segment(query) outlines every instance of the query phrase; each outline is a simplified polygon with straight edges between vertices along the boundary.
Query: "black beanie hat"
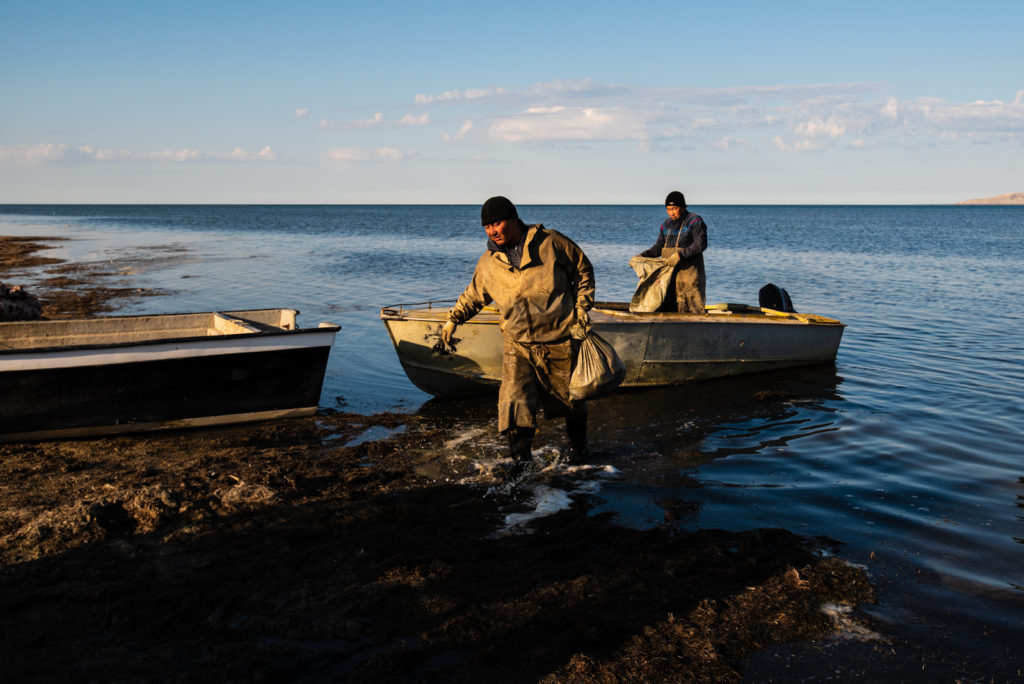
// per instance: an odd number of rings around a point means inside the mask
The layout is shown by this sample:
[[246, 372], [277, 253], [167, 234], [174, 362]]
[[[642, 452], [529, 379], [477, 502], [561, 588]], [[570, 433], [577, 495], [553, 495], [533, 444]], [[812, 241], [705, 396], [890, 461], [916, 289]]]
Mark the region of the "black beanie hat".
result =
[[678, 191], [672, 191], [667, 195], [665, 202], [665, 206], [677, 206], [681, 208], [686, 208], [686, 203], [684, 195]]
[[503, 196], [495, 196], [487, 200], [483, 205], [481, 211], [481, 225], [485, 226], [508, 219], [515, 219], [519, 217], [516, 209], [512, 202]]

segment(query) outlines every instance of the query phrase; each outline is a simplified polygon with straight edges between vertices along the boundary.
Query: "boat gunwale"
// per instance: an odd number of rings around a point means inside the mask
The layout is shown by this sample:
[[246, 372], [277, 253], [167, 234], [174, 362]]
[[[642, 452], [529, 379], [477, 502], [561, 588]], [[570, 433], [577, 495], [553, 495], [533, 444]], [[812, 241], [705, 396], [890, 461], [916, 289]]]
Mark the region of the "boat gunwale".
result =
[[[837, 319], [818, 314], [803, 314], [741, 304], [729, 303], [710, 305], [706, 307], [708, 313], [702, 315], [673, 312], [629, 312], [627, 302], [596, 302], [592, 310], [614, 317], [613, 322], [633, 325], [648, 324], [660, 320], [690, 324], [703, 323], [714, 323], [786, 325], [804, 325], [845, 328], [846, 324]], [[456, 300], [435, 300], [427, 302], [389, 305], [380, 309], [379, 318], [386, 321], [437, 322], [444, 307], [435, 305], [452, 305]], [[484, 325], [497, 325], [500, 321], [471, 319], [463, 324]], [[486, 306], [480, 312], [499, 313], [496, 307]], [[727, 307], [743, 307], [747, 310], [733, 310]], [[432, 312], [429, 316], [422, 312]]]
[[[144, 340], [132, 340], [120, 342], [93, 343], [20, 347], [5, 347], [0, 336], [0, 355], [27, 355], [107, 349], [111, 351], [158, 345], [236, 340], [260, 337], [293, 336], [299, 334], [330, 332], [335, 334], [341, 330], [341, 326], [331, 323], [322, 323], [314, 328], [276, 328], [268, 330], [257, 330], [242, 332], [230, 332], [214, 335], [167, 336]], [[268, 308], [230, 311], [187, 312], [162, 314], [142, 314], [119, 316], [25, 321], [12, 321], [0, 323], [0, 332], [3, 325], [14, 324], [87, 322], [100, 321], [104, 322], [148, 318], [165, 319], [178, 316], [226, 315], [255, 312], [291, 311], [298, 315], [298, 310], [287, 308]]]

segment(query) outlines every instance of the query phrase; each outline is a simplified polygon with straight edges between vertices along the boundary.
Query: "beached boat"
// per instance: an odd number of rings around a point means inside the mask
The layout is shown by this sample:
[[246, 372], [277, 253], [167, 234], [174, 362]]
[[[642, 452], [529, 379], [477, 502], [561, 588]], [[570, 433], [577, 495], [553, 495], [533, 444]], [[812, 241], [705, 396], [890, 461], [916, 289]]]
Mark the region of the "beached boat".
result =
[[[630, 313], [628, 303], [598, 303], [590, 313], [594, 330], [613, 345], [628, 369], [622, 387], [664, 386], [714, 378], [817, 364], [834, 363], [844, 327], [840, 321], [820, 315], [785, 312], [739, 304], [716, 304], [707, 307], [707, 315], [668, 313]], [[435, 396], [464, 396], [494, 391], [501, 382], [502, 342], [497, 310], [489, 306], [456, 330], [456, 351], [447, 350], [439, 337], [452, 301], [383, 307], [380, 313], [406, 374], [417, 387]]]
[[0, 323], [0, 441], [37, 440], [234, 423], [313, 414], [317, 408], [330, 349], [340, 326], [322, 322], [317, 328], [301, 329], [296, 326], [297, 311], [290, 309], [257, 310], [132, 316]]

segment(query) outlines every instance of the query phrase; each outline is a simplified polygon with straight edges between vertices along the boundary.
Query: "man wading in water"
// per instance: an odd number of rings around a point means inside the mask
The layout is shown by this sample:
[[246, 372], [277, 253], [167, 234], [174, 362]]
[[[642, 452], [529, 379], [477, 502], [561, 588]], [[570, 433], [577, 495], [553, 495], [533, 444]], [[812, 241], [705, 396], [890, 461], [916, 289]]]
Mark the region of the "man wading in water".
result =
[[581, 336], [590, 327], [589, 313], [595, 294], [594, 268], [582, 250], [569, 238], [540, 224], [526, 226], [519, 218], [514, 204], [503, 196], [489, 198], [481, 209], [481, 221], [488, 236], [487, 251], [479, 258], [472, 279], [452, 309], [441, 333], [445, 343], [453, 346], [455, 327], [471, 318], [493, 300], [500, 311], [500, 326], [503, 333], [503, 361], [498, 403], [498, 427], [501, 434], [507, 435], [513, 464], [508, 473], [513, 480], [522, 474], [532, 457], [532, 440], [537, 427], [536, 413], [541, 402], [547, 417], [563, 416], [570, 445], [570, 460], [579, 460], [587, 455], [586, 404], [570, 399], [569, 386]]

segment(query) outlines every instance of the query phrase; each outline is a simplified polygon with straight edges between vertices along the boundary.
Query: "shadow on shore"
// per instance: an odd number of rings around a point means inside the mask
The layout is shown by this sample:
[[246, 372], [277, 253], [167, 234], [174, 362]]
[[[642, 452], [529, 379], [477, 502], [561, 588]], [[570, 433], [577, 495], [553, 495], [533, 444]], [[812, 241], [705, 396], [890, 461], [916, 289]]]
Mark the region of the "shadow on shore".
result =
[[[16, 681], [226, 681], [543, 681], [670, 680], [737, 681], [743, 659], [768, 645], [827, 636], [836, 625], [819, 607], [823, 603], [857, 604], [872, 597], [864, 572], [814, 552], [817, 543], [781, 530], [679, 532], [624, 529], [593, 513], [585, 496], [568, 509], [536, 522], [526, 534], [495, 536], [510, 496], [453, 465], [445, 466], [435, 445], [450, 434], [427, 420], [386, 414], [372, 418], [340, 414], [250, 427], [141, 437], [0, 447], [3, 481], [16, 483], [2, 513], [0, 619], [9, 652], [4, 669]], [[409, 426], [391, 439], [342, 447], [369, 424]], [[418, 475], [430, 466], [435, 477]]]

